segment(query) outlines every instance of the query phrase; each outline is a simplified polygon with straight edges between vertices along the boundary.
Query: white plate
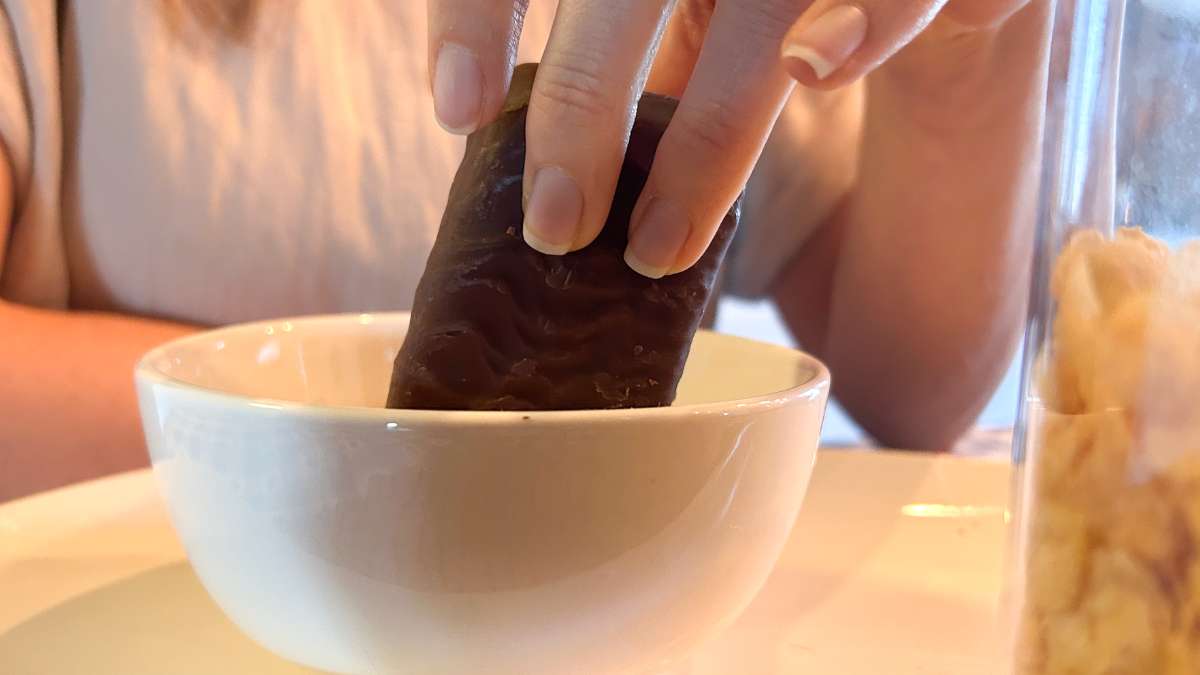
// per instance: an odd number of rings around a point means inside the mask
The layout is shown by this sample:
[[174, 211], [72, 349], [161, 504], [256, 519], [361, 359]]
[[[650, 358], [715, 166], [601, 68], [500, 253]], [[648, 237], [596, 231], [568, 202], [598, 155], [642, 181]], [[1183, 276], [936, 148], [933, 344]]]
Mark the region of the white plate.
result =
[[[818, 462], [806, 503], [783, 558], [759, 598], [726, 634], [696, 654], [689, 664], [670, 672], [691, 675], [774, 675], [810, 673], [917, 675], [979, 675], [1001, 672], [997, 606], [1003, 579], [1009, 468], [993, 461], [883, 453], [823, 452]], [[150, 473], [140, 471], [0, 506], [0, 673], [18, 675], [180, 675], [226, 673], [311, 673], [278, 659], [244, 637], [223, 616], [196, 581], [170, 528]]]

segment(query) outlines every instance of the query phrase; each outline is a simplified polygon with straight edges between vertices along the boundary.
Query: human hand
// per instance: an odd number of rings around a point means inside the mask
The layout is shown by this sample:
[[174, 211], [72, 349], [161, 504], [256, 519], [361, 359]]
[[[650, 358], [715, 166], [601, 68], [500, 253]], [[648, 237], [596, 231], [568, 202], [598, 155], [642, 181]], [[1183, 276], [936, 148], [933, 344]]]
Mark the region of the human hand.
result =
[[[796, 80], [810, 87], [835, 88], [865, 76], [914, 39], [941, 14], [950, 32], [984, 29], [1002, 22], [1028, 0], [766, 0], [679, 0], [623, 0], [560, 0], [553, 30], [540, 68], [528, 112], [524, 236], [531, 247], [557, 256], [590, 244], [607, 219], [636, 107], [666, 32], [666, 59], [688, 72], [679, 110], [664, 137], [632, 220], [627, 263], [645, 276], [659, 277], [689, 268], [702, 254], [727, 210], [740, 193]], [[429, 0], [431, 82], [439, 121], [452, 132], [469, 133], [496, 117], [506, 94], [528, 0]], [[667, 30], [674, 9], [677, 22], [671, 27], [692, 39], [673, 40]]]

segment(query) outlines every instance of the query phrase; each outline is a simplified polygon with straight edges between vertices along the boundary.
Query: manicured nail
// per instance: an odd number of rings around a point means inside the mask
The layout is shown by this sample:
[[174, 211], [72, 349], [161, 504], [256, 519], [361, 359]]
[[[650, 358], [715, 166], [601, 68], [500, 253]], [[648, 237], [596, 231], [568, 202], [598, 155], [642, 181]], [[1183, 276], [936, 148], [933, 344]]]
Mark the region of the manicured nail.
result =
[[477, 57], [470, 49], [455, 43], [446, 43], [441, 48], [438, 55], [433, 83], [433, 91], [435, 110], [438, 121], [447, 131], [457, 134], [469, 134], [477, 129], [480, 122], [484, 89], [482, 72]]
[[868, 16], [858, 7], [851, 5], [841, 5], [826, 12], [794, 36], [788, 36], [782, 52], [783, 59], [796, 59], [808, 64], [819, 80], [823, 80], [843, 66], [862, 45], [866, 37], [868, 26]]
[[624, 256], [625, 263], [637, 273], [652, 279], [662, 278], [672, 271], [676, 265], [682, 249], [690, 235], [691, 227], [687, 213], [669, 200], [655, 197], [648, 204], [637, 221], [631, 225], [630, 241]]
[[583, 211], [583, 197], [578, 185], [572, 177], [560, 168], [551, 166], [540, 169], [535, 175], [525, 210], [523, 237], [526, 243], [537, 251], [549, 255], [563, 255], [569, 252], [576, 238]]

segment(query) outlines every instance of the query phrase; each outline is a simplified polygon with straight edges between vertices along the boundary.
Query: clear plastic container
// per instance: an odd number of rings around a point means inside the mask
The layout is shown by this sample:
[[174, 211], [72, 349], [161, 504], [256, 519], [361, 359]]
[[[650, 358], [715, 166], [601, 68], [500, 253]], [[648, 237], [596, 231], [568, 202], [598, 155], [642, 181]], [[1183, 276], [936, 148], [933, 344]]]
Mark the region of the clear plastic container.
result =
[[1019, 479], [1016, 523], [1014, 672], [1023, 675], [1200, 675], [1200, 0], [1058, 0], [1055, 15], [1038, 242], [1027, 346], [1022, 413], [1015, 454]]

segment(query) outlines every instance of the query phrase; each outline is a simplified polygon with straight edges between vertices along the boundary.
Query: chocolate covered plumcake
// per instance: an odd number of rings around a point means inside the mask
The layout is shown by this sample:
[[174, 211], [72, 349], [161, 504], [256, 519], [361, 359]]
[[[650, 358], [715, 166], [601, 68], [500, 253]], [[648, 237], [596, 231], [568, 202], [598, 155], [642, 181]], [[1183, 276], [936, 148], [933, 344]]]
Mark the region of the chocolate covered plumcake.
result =
[[474, 410], [564, 410], [664, 406], [672, 403], [692, 340], [709, 303], [720, 266], [738, 223], [740, 200], [725, 217], [705, 257], [687, 271], [653, 281], [629, 269], [623, 259], [631, 213], [643, 187], [657, 146], [677, 106], [675, 99], [649, 94], [641, 99], [612, 209], [603, 231], [591, 245], [561, 257], [543, 255], [524, 244], [521, 229], [526, 112], [537, 66], [527, 64], [516, 69], [508, 98], [499, 119], [470, 136], [464, 159], [453, 183], [441, 228], [415, 296], [410, 329], [396, 360], [388, 401], [391, 408]]

